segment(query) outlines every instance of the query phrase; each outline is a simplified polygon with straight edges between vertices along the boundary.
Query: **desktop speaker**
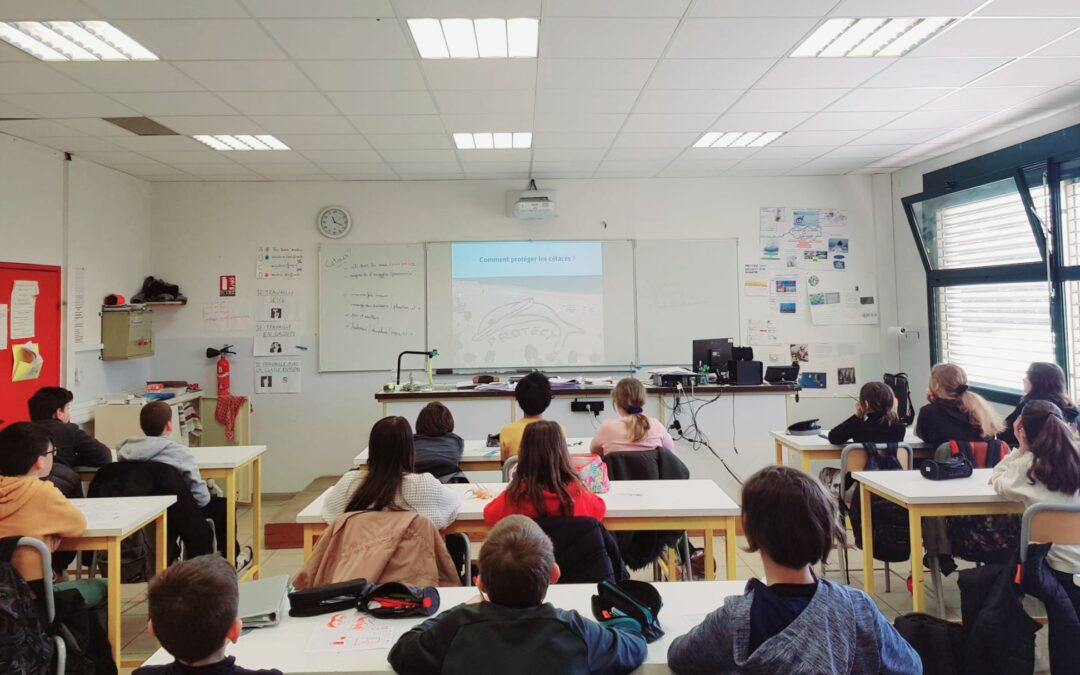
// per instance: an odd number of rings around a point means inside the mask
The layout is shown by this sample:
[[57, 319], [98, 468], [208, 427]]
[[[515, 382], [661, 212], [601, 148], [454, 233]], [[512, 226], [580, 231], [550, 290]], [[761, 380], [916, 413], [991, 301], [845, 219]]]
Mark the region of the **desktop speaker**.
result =
[[757, 361], [735, 361], [731, 363], [732, 369], [730, 373], [734, 385], [762, 385], [763, 362]]

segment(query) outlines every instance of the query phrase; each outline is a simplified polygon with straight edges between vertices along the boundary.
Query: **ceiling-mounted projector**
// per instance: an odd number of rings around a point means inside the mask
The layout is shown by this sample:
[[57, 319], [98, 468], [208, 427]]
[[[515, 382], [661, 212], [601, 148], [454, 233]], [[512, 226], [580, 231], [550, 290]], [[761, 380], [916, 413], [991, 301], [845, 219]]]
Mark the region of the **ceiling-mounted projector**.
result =
[[557, 217], [556, 208], [556, 190], [537, 190], [535, 182], [531, 179], [528, 190], [521, 192], [509, 192], [507, 196], [508, 215], [520, 220], [547, 220]]

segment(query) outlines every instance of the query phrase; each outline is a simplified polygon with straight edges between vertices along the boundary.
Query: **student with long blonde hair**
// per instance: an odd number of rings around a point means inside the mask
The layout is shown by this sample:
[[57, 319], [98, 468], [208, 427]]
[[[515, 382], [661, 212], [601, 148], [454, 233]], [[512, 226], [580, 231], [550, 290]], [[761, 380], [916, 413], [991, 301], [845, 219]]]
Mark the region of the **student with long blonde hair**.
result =
[[624, 378], [617, 383], [612, 394], [613, 403], [619, 418], [605, 420], [598, 429], [590, 445], [591, 453], [605, 455], [614, 452], [651, 450], [660, 447], [670, 450], [674, 448], [673, 440], [663, 424], [653, 417], [644, 414], [646, 391], [644, 385], [636, 378]]
[[920, 409], [916, 426], [916, 435], [933, 447], [953, 440], [966, 441], [976, 441], [992, 439], [1004, 428], [1001, 418], [990, 406], [984, 398], [970, 390], [966, 373], [960, 366], [949, 363], [935, 365], [931, 372], [927, 394], [928, 404]]

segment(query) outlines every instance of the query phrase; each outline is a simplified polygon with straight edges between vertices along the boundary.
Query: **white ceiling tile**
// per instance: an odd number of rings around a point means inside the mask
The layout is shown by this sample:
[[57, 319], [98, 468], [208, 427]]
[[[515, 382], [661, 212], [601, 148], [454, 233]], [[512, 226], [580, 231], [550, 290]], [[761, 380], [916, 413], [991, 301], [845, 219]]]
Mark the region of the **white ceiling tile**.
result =
[[26, 20], [68, 19], [74, 16], [92, 18], [98, 18], [96, 14], [87, 4], [74, 0], [4, 0], [0, 5], [0, 21]]
[[780, 90], [755, 88], [749, 91], [731, 108], [731, 112], [815, 112], [823, 109], [851, 90], [845, 89], [792, 89]]
[[462, 170], [460, 165], [455, 161], [453, 162], [397, 162], [391, 163], [391, 167], [400, 175], [411, 174], [461, 174]]
[[308, 135], [298, 134], [286, 134], [275, 136], [293, 150], [301, 151], [312, 150], [355, 150], [368, 149], [372, 146], [359, 134], [348, 135], [344, 134], [312, 134]]
[[776, 63], [776, 59], [664, 59], [660, 61], [648, 88], [661, 90], [668, 89], [690, 90], [699, 89], [746, 89], [750, 87]]
[[435, 115], [390, 116], [376, 115], [369, 115], [365, 116], [350, 116], [349, 119], [362, 134], [446, 134], [441, 118]]
[[173, 165], [181, 163], [224, 164], [232, 164], [230, 157], [231, 152], [220, 152], [203, 145], [201, 150], [144, 150], [139, 153], [151, 159]]
[[456, 158], [455, 151], [451, 149], [429, 149], [425, 150], [384, 150], [380, 152], [384, 160], [391, 163], [437, 162], [456, 162]]
[[1080, 58], [1026, 58], [1017, 60], [979, 80], [973, 86], [981, 87], [992, 86], [1056, 86], [1080, 80]]
[[1080, 26], [1080, 19], [968, 19], [958, 23], [909, 52], [912, 57], [1013, 57], [1020, 56], [1039, 48]]
[[34, 113], [2, 100], [0, 100], [0, 118], [14, 119], [19, 118], [33, 118], [37, 116]]
[[532, 149], [493, 149], [491, 150], [457, 150], [457, 158], [464, 165], [495, 164], [505, 162], [528, 162], [531, 157]]
[[755, 175], [781, 175], [805, 163], [806, 159], [760, 159], [754, 156], [740, 162], [729, 171], [732, 173], [737, 173], [754, 172]]
[[616, 147], [611, 149], [605, 158], [605, 162], [612, 161], [654, 161], [669, 162], [682, 153], [685, 148], [620, 148]]
[[242, 114], [253, 115], [332, 115], [338, 112], [323, 94], [315, 92], [223, 92], [218, 95]]
[[410, 58], [413, 54], [398, 22], [372, 19], [266, 19], [261, 22], [266, 29], [292, 58], [298, 60], [341, 59], [397, 59]]
[[174, 65], [193, 79], [208, 89], [215, 91], [306, 91], [315, 89], [296, 65], [288, 61], [234, 61], [201, 61], [179, 62]]
[[688, 16], [701, 17], [819, 17], [824, 15], [836, 4], [836, 0], [799, 0], [795, 2], [788, 0], [757, 0], [750, 2], [743, 0], [697, 0], [691, 10]]
[[627, 120], [624, 131], [635, 133], [697, 132], [702, 134], [716, 119], [717, 115], [713, 113], [700, 113], [696, 114], [631, 114]]
[[545, 0], [543, 9], [545, 17], [551, 16], [576, 17], [682, 17], [691, 0], [621, 0], [615, 3], [608, 0]]
[[218, 154], [227, 155], [227, 158], [251, 167], [260, 172], [264, 165], [282, 165], [311, 164], [300, 153], [293, 151], [268, 151], [262, 152], [246, 151], [229, 151]]
[[711, 126], [711, 130], [720, 131], [786, 131], [794, 128], [812, 116], [813, 113], [769, 112], [767, 113], [727, 113]]
[[804, 165], [785, 174], [787, 176], [829, 176], [844, 175], [855, 169], [850, 169], [826, 167], [819, 167], [812, 165]]
[[207, 163], [178, 163], [170, 165], [187, 173], [202, 176], [246, 176], [254, 178], [258, 176], [248, 168], [230, 161], [224, 164], [219, 162]]
[[947, 16], [959, 17], [967, 14], [986, 2], [986, 0], [906, 0], [902, 3], [898, 3], [893, 0], [843, 0], [832, 12], [833, 16], [856, 17], [918, 17]]
[[877, 73], [890, 65], [895, 59], [883, 58], [849, 58], [823, 59], [785, 59], [779, 63], [756, 84], [756, 88], [788, 89], [793, 88], [852, 88], [860, 85]]
[[23, 138], [58, 137], [66, 137], [75, 135], [75, 131], [71, 128], [55, 121], [45, 120], [29, 119], [27, 120], [0, 120], [0, 132]]
[[[435, 103], [442, 114], [492, 113], [508, 113], [531, 114], [534, 108], [534, 99], [533, 90], [504, 90], [500, 91], [484, 90], [473, 90], [433, 91]], [[433, 105], [430, 110], [414, 110], [409, 114], [435, 112]], [[346, 112], [362, 112], [373, 113], [378, 111], [372, 110], [346, 110]], [[381, 92], [376, 95], [382, 98], [388, 97], [391, 93]], [[358, 94], [349, 94], [350, 97]], [[428, 96], [426, 91], [423, 96]]]
[[[1080, 32], [1073, 32], [1035, 52], [1032, 56], [1041, 57], [1080, 57]], [[0, 53], [0, 60], [4, 56]]]
[[38, 61], [34, 57], [21, 50], [0, 40], [0, 62], [12, 62], [12, 61], [33, 63]]
[[678, 24], [677, 18], [545, 18], [540, 31], [539, 52], [541, 56], [567, 58], [656, 58], [660, 56]]
[[380, 150], [415, 149], [448, 149], [452, 147], [450, 137], [444, 133], [430, 133], [402, 134], [367, 134], [366, 138], [373, 148]]
[[[423, 60], [420, 66], [432, 90], [519, 89], [533, 89], [536, 81], [537, 65], [536, 59], [485, 59], [451, 60]], [[378, 63], [371, 63], [367, 68], [378, 68]], [[424, 88], [422, 77], [420, 88]]]
[[615, 137], [615, 132], [604, 133], [604, 132], [597, 133], [565, 132], [557, 131], [533, 132], [533, 148], [606, 148], [610, 146]]
[[865, 132], [859, 131], [845, 131], [793, 131], [785, 134], [772, 143], [769, 147], [798, 146], [838, 146], [850, 142]]
[[158, 163], [138, 163], [132, 164], [116, 163], [109, 166], [115, 170], [142, 178], [148, 178], [153, 177], [165, 179], [170, 179], [188, 176], [184, 172], [180, 171], [173, 167], [166, 166]]
[[537, 66], [537, 88], [542, 89], [615, 89], [622, 90], [641, 89], [644, 85], [657, 62], [655, 59], [587, 59], [541, 58]]
[[135, 111], [105, 96], [95, 93], [44, 93], [42, 94], [16, 94], [4, 95], [4, 100], [46, 118], [77, 117], [116, 117], [137, 115]]
[[777, 160], [792, 161], [799, 160], [803, 162], [807, 160], [820, 156], [830, 149], [824, 146], [779, 146], [772, 144], [761, 149], [751, 157], [754, 159], [767, 160]]
[[324, 116], [290, 115], [282, 116], [256, 116], [251, 119], [269, 134], [350, 134], [356, 131], [350, 123], [343, 117], [338, 115]]
[[124, 149], [104, 139], [84, 136], [57, 136], [55, 137], [39, 137], [33, 138], [34, 142], [47, 147], [66, 152], [95, 151], [116, 151]]
[[620, 114], [577, 114], [555, 113], [537, 113], [534, 118], [533, 130], [537, 132], [550, 131], [573, 132], [614, 132], [620, 129], [627, 116]]
[[371, 174], [360, 172], [356, 173], [332, 174], [332, 178], [337, 181], [380, 181], [399, 180], [396, 174], [395, 175], [390, 169], [388, 174]]
[[242, 4], [255, 16], [260, 18], [319, 17], [380, 17], [393, 18], [395, 14], [389, 0], [307, 0], [300, 2], [293, 0], [241, 0]]
[[876, 129], [851, 142], [852, 146], [869, 144], [874, 145], [908, 144], [925, 142], [939, 133], [938, 129]]
[[884, 129], [925, 129], [956, 128], [985, 115], [985, 112], [960, 111], [953, 110], [949, 111], [918, 111], [912, 112], [886, 125]]
[[[234, 0], [186, 0], [180, 3], [173, 0], [84, 0], [86, 4], [101, 13], [103, 17], [110, 19], [163, 19], [186, 18], [243, 18], [247, 16], [243, 8]], [[70, 16], [67, 18], [85, 18], [80, 16]]]
[[903, 112], [862, 112], [822, 112], [815, 115], [800, 125], [798, 129], [802, 131], [834, 131], [857, 130], [870, 130], [875, 129], [901, 116]]
[[969, 87], [955, 92], [945, 97], [940, 98], [926, 105], [922, 110], [928, 111], [943, 110], [979, 110], [996, 111], [1035, 97], [1048, 91], [1047, 87]]
[[888, 157], [912, 148], [913, 144], [905, 145], [852, 145], [842, 146], [820, 157], [824, 160], [856, 159], [869, 161]]
[[110, 142], [118, 147], [112, 149], [127, 149], [145, 153], [149, 151], [181, 151], [185, 150], [194, 151], [202, 151], [209, 148], [188, 136], [181, 135], [165, 136], [141, 136], [133, 135], [122, 137], [113, 137]]
[[266, 130], [246, 117], [234, 115], [230, 116], [152, 116], [155, 121], [179, 133], [188, 135], [205, 134], [259, 134], [266, 133]]
[[532, 157], [534, 162], [598, 162], [606, 153], [605, 148], [534, 148]]
[[36, 62], [10, 62], [0, 64], [0, 94], [17, 93], [44, 93], [83, 92], [88, 91], [87, 87], [71, 78], [57, 72], [44, 63]]
[[741, 163], [724, 172], [723, 171], [722, 176], [727, 177], [775, 177], [779, 178], [789, 175], [780, 168], [747, 166]]
[[333, 175], [340, 175], [345, 174], [354, 175], [361, 174], [369, 176], [392, 177], [395, 175], [389, 165], [381, 162], [375, 163], [352, 163], [320, 162], [319, 165], [324, 171]]
[[316, 165], [306, 162], [270, 164], [249, 167], [264, 176], [271, 177], [276, 177], [280, 180], [289, 180], [301, 177], [324, 174], [323, 170]]
[[[522, 180], [530, 178], [530, 174], [528, 170], [529, 163], [508, 163], [494, 168], [494, 170], [487, 170], [477, 167], [478, 170], [469, 170], [472, 168], [466, 166], [465, 177], [469, 179], [515, 179]], [[521, 167], [516, 169], [512, 167]]]
[[650, 177], [656, 176], [666, 166], [667, 162], [647, 161], [604, 161], [598, 168], [595, 174], [597, 178]]
[[387, 91], [410, 90], [424, 90], [426, 86], [419, 66], [413, 60], [385, 60], [330, 61], [308, 61], [298, 62], [299, 66], [322, 91], [365, 91], [374, 90]]
[[59, 118], [55, 120], [58, 123], [82, 133], [92, 136], [100, 137], [135, 136], [132, 132], [99, 118], [93, 117], [85, 118]]
[[464, 18], [511, 17], [539, 17], [541, 10], [541, 0], [458, 0], [449, 3], [444, 0], [395, 0], [401, 17]]
[[975, 16], [984, 17], [1080, 17], [1080, 6], [1070, 0], [996, 0], [978, 12]]
[[632, 109], [639, 94], [639, 90], [593, 90], [571, 89], [562, 90], [552, 89], [538, 92], [534, 110], [539, 113], [556, 112], [601, 113], [627, 113]]
[[801, 39], [810, 32], [816, 22], [813, 18], [746, 18], [724, 19], [697, 18], [684, 20], [679, 32], [667, 53], [670, 58], [735, 58], [780, 57], [796, 46]]
[[599, 164], [595, 161], [563, 161], [543, 162], [533, 161], [531, 174], [533, 178], [544, 178], [548, 179], [563, 178], [590, 178]]
[[202, 91], [203, 87], [170, 64], [162, 62], [61, 62], [53, 64], [54, 68], [90, 87], [102, 92], [163, 92]]
[[254, 20], [244, 19], [218, 19], [174, 20], [125, 20], [112, 22], [119, 28], [164, 60], [193, 60], [282, 59], [286, 56]]
[[[479, 131], [528, 131], [534, 128], [532, 113], [480, 113], [458, 114], [441, 114], [444, 129], [451, 133], [464, 130]], [[580, 116], [586, 119], [587, 124], [589, 117], [596, 116]]]
[[718, 150], [712, 152], [705, 156], [699, 154], [691, 155], [687, 153], [670, 164], [664, 175], [715, 175], [732, 167], [747, 157], [746, 152], [738, 152], [739, 149], [724, 149], [723, 154]]
[[237, 113], [233, 108], [216, 95], [205, 92], [163, 92], [159, 93], [119, 93], [111, 94], [112, 98], [144, 115], [228, 115]]
[[1080, 86], [1066, 86], [1054, 89], [1038, 96], [1021, 101], [1015, 105], [1015, 109], [1031, 110], [1036, 109], [1063, 109], [1073, 107], [1080, 103]]
[[80, 157], [99, 164], [110, 165], [118, 163], [148, 163], [154, 161], [147, 157], [131, 151], [84, 151], [77, 154]]
[[685, 148], [690, 146], [702, 135], [699, 131], [693, 132], [667, 133], [621, 133], [612, 147], [621, 148]]
[[379, 155], [376, 151], [368, 149], [369, 150], [305, 150], [299, 153], [311, 161], [318, 163], [376, 163], [382, 161]]
[[326, 94], [340, 112], [349, 115], [414, 115], [435, 114], [437, 110], [430, 94], [426, 91], [394, 91], [390, 92], [334, 92]]
[[743, 94], [743, 90], [648, 90], [643, 92], [633, 112], [637, 113], [709, 113], [718, 114], [728, 109]]
[[908, 111], [917, 109], [930, 102], [950, 93], [953, 89], [943, 88], [858, 88], [831, 105], [827, 110], [836, 112], [877, 111]]
[[718, 164], [699, 162], [689, 162], [687, 163], [677, 162], [671, 164], [660, 173], [657, 177], [669, 178], [717, 177], [725, 173], [735, 163], [722, 164]]
[[916, 58], [906, 57], [898, 60], [893, 64], [876, 75], [865, 84], [870, 87], [960, 87], [1008, 62], [1009, 58]]
[[678, 161], [695, 161], [725, 163], [730, 162], [739, 161], [755, 154], [759, 149], [746, 147], [740, 148], [723, 147], [725, 148], [687, 148], [680, 157]]

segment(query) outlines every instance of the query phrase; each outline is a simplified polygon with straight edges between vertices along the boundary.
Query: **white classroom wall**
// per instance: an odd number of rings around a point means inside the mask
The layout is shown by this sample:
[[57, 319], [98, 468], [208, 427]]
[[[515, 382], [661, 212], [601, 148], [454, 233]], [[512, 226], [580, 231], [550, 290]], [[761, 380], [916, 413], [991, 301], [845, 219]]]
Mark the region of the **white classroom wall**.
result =
[[[861, 350], [856, 365], [859, 381], [879, 377], [886, 364], [895, 362], [895, 354], [881, 354], [896, 344], [882, 335], [895, 313], [892, 274], [892, 222], [876, 220], [887, 210], [888, 182], [865, 175], [826, 177], [543, 181], [542, 188], [557, 189], [560, 218], [553, 222], [521, 223], [505, 216], [505, 191], [524, 189], [522, 181], [313, 182], [288, 183], [196, 182], [153, 184], [152, 199], [151, 272], [179, 284], [190, 299], [189, 306], [155, 316], [157, 351], [154, 376], [192, 380], [214, 390], [214, 362], [205, 357], [205, 347], [231, 343], [239, 345], [232, 371], [232, 392], [248, 395], [253, 391], [251, 323], [241, 318], [232, 332], [206, 328], [203, 319], [203, 303], [218, 301], [218, 275], [236, 274], [239, 294], [227, 302], [242, 316], [250, 312], [256, 288], [294, 288], [303, 301], [302, 337], [311, 348], [303, 355], [302, 394], [254, 395], [254, 440], [269, 445], [264, 471], [268, 492], [299, 490], [315, 476], [340, 473], [366, 441], [367, 431], [381, 413], [372, 396], [387, 379], [390, 365], [382, 372], [318, 374], [314, 332], [317, 324], [317, 247], [321, 239], [313, 225], [318, 210], [329, 204], [343, 205], [351, 212], [355, 225], [346, 241], [380, 243], [464, 240], [565, 239], [675, 239], [740, 238], [740, 264], [757, 262], [758, 208], [764, 206], [844, 208], [849, 214], [851, 242], [859, 253], [849, 278], [877, 286], [882, 309], [882, 327], [812, 327], [804, 304], [801, 316], [780, 317], [765, 298], [742, 299], [742, 320], [771, 318], [777, 321], [782, 346], [774, 350], [786, 361], [788, 342], [852, 342]], [[255, 253], [259, 245], [304, 247], [306, 267], [303, 280], [271, 283], [255, 280]], [[820, 417], [829, 424], [850, 413], [851, 402], [830, 388], [821, 399], [808, 391], [789, 410], [789, 419]], [[761, 446], [750, 451], [772, 453], [766, 429], [761, 429]], [[679, 260], [656, 261], [678, 274]], [[829, 365], [831, 383], [835, 382], [835, 363]]]

